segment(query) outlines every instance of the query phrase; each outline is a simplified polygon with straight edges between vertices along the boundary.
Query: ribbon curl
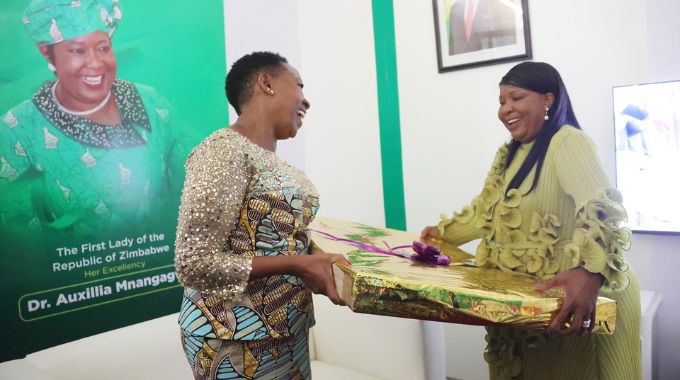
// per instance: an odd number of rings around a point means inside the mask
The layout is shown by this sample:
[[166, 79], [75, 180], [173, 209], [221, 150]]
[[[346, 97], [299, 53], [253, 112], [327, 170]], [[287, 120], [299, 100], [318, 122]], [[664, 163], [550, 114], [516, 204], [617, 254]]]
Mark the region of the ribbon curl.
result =
[[[412, 245], [406, 245], [394, 247], [390, 247], [388, 243], [383, 241], [387, 249], [380, 248], [373, 245], [346, 238], [341, 238], [325, 232], [311, 229], [325, 237], [335, 241], [340, 241], [369, 252], [404, 258], [423, 263], [433, 265], [437, 265], [448, 266], [451, 262], [450, 257], [444, 255], [438, 247], [423, 243], [419, 241], [414, 241]], [[415, 253], [406, 253], [398, 252], [397, 250], [411, 248]]]

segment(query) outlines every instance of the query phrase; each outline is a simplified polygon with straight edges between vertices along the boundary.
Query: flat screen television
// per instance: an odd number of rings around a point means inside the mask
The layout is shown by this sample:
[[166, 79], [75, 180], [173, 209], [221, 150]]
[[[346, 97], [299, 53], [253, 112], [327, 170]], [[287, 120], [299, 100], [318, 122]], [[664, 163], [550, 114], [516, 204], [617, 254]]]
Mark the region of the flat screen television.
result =
[[680, 233], [680, 81], [674, 81], [613, 87], [613, 94], [616, 158], [616, 185], [623, 195], [623, 203], [628, 213], [627, 227], [635, 232], [662, 233]]

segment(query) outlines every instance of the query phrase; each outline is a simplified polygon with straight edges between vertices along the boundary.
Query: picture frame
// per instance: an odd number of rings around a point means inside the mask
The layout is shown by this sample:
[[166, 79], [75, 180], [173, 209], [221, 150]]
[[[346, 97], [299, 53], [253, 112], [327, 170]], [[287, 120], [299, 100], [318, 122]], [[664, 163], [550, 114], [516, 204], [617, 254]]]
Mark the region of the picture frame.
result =
[[531, 59], [532, 55], [528, 9], [528, 0], [432, 0], [433, 7], [438, 68], [440, 73], [512, 61]]

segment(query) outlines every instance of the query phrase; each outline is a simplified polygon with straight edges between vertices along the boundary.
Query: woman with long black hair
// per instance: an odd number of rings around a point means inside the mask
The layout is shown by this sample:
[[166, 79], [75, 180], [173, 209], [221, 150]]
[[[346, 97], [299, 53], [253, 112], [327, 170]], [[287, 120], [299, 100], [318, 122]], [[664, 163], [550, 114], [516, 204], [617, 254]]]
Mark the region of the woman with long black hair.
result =
[[[564, 304], [546, 331], [517, 329], [512, 327], [488, 327], [485, 360], [489, 363], [490, 379], [641, 379], [639, 330], [640, 318], [639, 289], [635, 275], [621, 255], [630, 245], [630, 232], [618, 226], [626, 217], [619, 192], [610, 186], [592, 142], [581, 129], [575, 115], [565, 86], [558, 71], [548, 63], [524, 62], [512, 68], [501, 80], [498, 117], [513, 138], [499, 149], [480, 195], [460, 212], [442, 220], [438, 226], [425, 227], [422, 234], [423, 239], [438, 238], [457, 245], [481, 238], [475, 257], [478, 266], [528, 274], [543, 282], [537, 288], [563, 287], [565, 291]], [[617, 300], [617, 326], [613, 335], [593, 335], [598, 294]]]

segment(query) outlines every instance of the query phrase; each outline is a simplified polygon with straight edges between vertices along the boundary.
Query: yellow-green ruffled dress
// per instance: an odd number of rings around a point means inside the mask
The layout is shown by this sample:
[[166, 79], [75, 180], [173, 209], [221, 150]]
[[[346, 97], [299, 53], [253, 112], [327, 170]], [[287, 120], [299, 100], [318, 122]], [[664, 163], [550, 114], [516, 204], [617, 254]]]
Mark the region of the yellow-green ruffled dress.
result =
[[592, 142], [581, 130], [565, 125], [556, 134], [551, 141], [539, 180], [534, 190], [527, 194], [535, 175], [535, 167], [520, 187], [504, 196], [507, 185], [517, 172], [531, 148], [532, 143], [521, 145], [508, 168], [504, 167], [509, 148], [504, 145], [499, 149], [480, 195], [461, 211], [450, 218], [443, 217], [439, 225], [440, 236], [456, 245], [481, 238], [475, 257], [477, 265], [531, 274], [542, 280], [550, 279], [558, 272], [580, 266], [607, 278], [599, 295], [618, 300], [616, 329], [613, 335], [567, 336], [555, 333], [506, 327], [487, 327], [487, 346], [484, 356], [489, 365], [490, 379], [569, 379], [628, 380], [641, 378], [640, 355], [640, 307], [638, 283], [633, 271], [622, 258], [622, 251], [629, 247], [630, 232], [618, 226], [627, 217], [618, 191], [610, 186]]

